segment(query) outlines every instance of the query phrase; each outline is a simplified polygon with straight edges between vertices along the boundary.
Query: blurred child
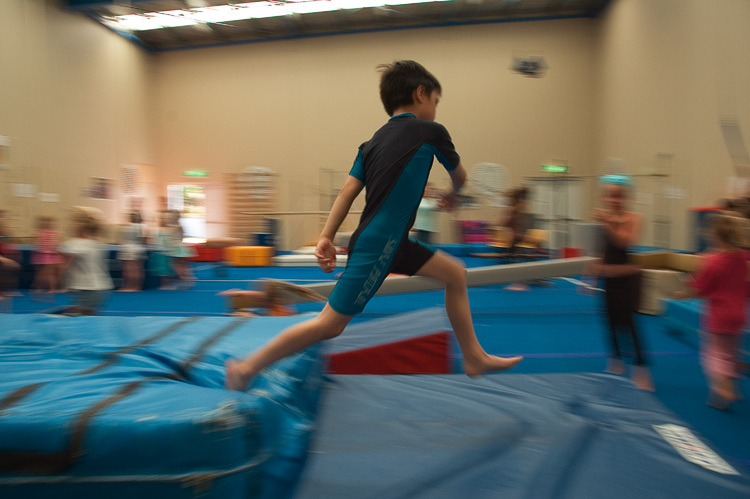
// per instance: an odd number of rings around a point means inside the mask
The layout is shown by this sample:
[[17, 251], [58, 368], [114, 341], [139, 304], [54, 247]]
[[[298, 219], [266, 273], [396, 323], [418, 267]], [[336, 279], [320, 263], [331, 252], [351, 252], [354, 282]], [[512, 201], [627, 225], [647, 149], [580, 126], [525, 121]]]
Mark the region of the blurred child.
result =
[[38, 218], [35, 249], [32, 255], [31, 263], [36, 266], [36, 271], [34, 280], [31, 287], [33, 290], [50, 292], [61, 291], [61, 283], [62, 265], [64, 261], [63, 255], [59, 252], [58, 245], [60, 241], [60, 233], [55, 228], [55, 219], [50, 216], [42, 216]]
[[187, 287], [192, 286], [194, 279], [193, 275], [189, 267], [188, 259], [194, 257], [197, 253], [194, 248], [188, 246], [183, 243], [184, 231], [180, 222], [180, 212], [176, 210], [168, 210], [169, 215], [168, 222], [171, 229], [169, 233], [169, 237], [165, 251], [170, 258], [170, 263], [179, 280], [182, 281], [182, 286]]
[[118, 255], [118, 259], [121, 261], [123, 278], [122, 285], [119, 291], [124, 292], [136, 292], [142, 290], [143, 276], [143, 261], [146, 255], [145, 246], [143, 245], [144, 233], [144, 229], [138, 212], [132, 211], [127, 214], [128, 218], [128, 223], [124, 228], [122, 234], [122, 241]]
[[220, 292], [218, 296], [226, 296], [230, 298], [230, 306], [234, 311], [231, 315], [250, 316], [260, 315], [271, 316], [287, 316], [296, 315], [297, 311], [292, 304], [299, 301], [325, 301], [324, 297], [303, 287], [279, 280], [267, 279], [261, 284], [261, 290], [246, 290], [232, 289]]
[[3, 265], [0, 265], [0, 298], [15, 296], [21, 295], [17, 290], [18, 286], [17, 272], [21, 269], [20, 263], [22, 259], [21, 254], [16, 246], [8, 228], [8, 212], [5, 210], [0, 210], [0, 256], [3, 260]]
[[620, 343], [620, 334], [627, 334], [632, 341], [635, 351], [635, 363], [632, 374], [633, 383], [640, 389], [654, 391], [654, 386], [646, 360], [642, 339], [636, 326], [635, 315], [639, 307], [640, 299], [640, 269], [629, 263], [627, 251], [639, 238], [643, 218], [637, 213], [627, 210], [627, 204], [634, 185], [629, 175], [605, 175], [600, 178], [601, 198], [603, 207], [595, 210], [592, 217], [603, 225], [603, 242], [600, 259], [588, 267], [587, 272], [591, 276], [604, 278], [605, 304], [613, 351], [608, 363], [607, 371], [616, 374], [624, 374], [625, 370]]
[[437, 215], [440, 210], [438, 203], [439, 193], [432, 185], [428, 183], [425, 188], [423, 196], [418, 207], [413, 227], [412, 228], [416, 240], [428, 244], [434, 243], [433, 237], [438, 231], [438, 224]]
[[709, 384], [709, 397], [706, 404], [719, 409], [725, 409], [740, 397], [735, 381], [740, 377], [739, 368], [740, 354], [744, 327], [746, 323], [746, 311], [748, 291], [748, 279], [747, 254], [740, 249], [743, 245], [742, 220], [737, 217], [719, 214], [713, 216], [710, 235], [713, 245], [713, 250], [706, 254], [700, 268], [690, 283], [690, 290], [678, 292], [676, 298], [687, 298], [698, 297], [706, 300], [701, 320], [703, 332], [701, 336], [701, 363]]
[[73, 209], [72, 221], [74, 237], [61, 244], [61, 250], [65, 257], [65, 269], [68, 288], [72, 295], [73, 306], [71, 312], [80, 315], [96, 315], [106, 300], [113, 285], [108, 268], [105, 249], [97, 239], [102, 227], [100, 212], [91, 208], [77, 207]]
[[[511, 243], [507, 253], [512, 256], [516, 256], [520, 254], [521, 250], [521, 244], [528, 241], [528, 232], [534, 227], [536, 215], [528, 211], [530, 191], [527, 187], [519, 187], [512, 190], [509, 195], [509, 199], [510, 209], [502, 216], [498, 222], [499, 226], [508, 228], [512, 233]], [[529, 286], [527, 282], [519, 282], [508, 285], [505, 289], [512, 291], [529, 291]]]
[[176, 274], [171, 264], [170, 247], [173, 238], [172, 234], [173, 230], [170, 220], [172, 216], [167, 210], [159, 212], [159, 225], [153, 234], [152, 238], [154, 249], [149, 264], [152, 273], [160, 278], [160, 290], [176, 290], [175, 282]]

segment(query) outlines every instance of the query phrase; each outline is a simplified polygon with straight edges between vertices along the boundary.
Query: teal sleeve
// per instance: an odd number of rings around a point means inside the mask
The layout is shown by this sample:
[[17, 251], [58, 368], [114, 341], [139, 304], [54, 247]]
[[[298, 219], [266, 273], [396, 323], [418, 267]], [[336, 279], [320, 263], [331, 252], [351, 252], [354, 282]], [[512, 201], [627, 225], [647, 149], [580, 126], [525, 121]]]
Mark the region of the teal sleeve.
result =
[[365, 176], [365, 172], [363, 159], [362, 154], [361, 148], [358, 152], [357, 156], [351, 170], [349, 174], [359, 180], [363, 183], [366, 181]]

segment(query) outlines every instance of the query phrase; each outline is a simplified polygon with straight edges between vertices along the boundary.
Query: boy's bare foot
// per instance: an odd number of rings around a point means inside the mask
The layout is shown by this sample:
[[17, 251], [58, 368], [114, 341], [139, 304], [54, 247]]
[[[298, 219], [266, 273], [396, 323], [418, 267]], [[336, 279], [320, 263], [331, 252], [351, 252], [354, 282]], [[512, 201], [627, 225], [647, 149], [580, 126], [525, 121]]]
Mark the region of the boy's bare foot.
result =
[[518, 356], [505, 358], [485, 354], [482, 358], [471, 361], [471, 360], [464, 359], [464, 371], [467, 376], [474, 377], [487, 373], [496, 372], [507, 370], [512, 368], [524, 359], [522, 356]]
[[241, 362], [232, 359], [228, 359], [225, 364], [226, 373], [225, 380], [225, 388], [231, 390], [242, 391], [246, 391], [249, 382], [252, 376], [248, 375], [243, 372]]
[[612, 374], [616, 374], [620, 375], [625, 373], [625, 366], [624, 362], [620, 359], [610, 358], [608, 361], [606, 372]]

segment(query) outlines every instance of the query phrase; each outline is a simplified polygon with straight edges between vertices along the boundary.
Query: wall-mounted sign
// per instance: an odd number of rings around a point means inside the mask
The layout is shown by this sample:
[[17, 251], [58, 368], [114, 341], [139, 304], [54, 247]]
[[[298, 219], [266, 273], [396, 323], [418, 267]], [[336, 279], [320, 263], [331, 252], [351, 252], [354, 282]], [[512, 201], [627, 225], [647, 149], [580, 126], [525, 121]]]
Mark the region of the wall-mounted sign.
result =
[[570, 171], [570, 167], [561, 165], [542, 165], [541, 170], [545, 172], [562, 173], [566, 173]]
[[209, 172], [205, 171], [183, 171], [182, 175], [185, 177], [207, 177], [209, 176]]

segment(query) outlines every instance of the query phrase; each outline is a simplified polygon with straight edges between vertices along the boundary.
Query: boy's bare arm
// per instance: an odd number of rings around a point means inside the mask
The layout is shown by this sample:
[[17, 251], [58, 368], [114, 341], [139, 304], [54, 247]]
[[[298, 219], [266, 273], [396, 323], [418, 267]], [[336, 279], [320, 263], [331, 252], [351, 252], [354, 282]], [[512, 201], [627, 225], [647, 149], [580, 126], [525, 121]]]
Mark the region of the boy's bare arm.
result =
[[343, 187], [339, 192], [332, 208], [318, 242], [315, 253], [319, 264], [324, 271], [329, 272], [335, 270], [336, 256], [336, 249], [332, 242], [336, 233], [346, 217], [353, 202], [365, 186], [360, 180], [353, 176], [349, 176]]
[[442, 192], [440, 200], [438, 204], [441, 209], [449, 210], [455, 207], [457, 203], [457, 194], [465, 183], [467, 176], [467, 172], [460, 162], [458, 166], [449, 172], [452, 184], [452, 190]]

